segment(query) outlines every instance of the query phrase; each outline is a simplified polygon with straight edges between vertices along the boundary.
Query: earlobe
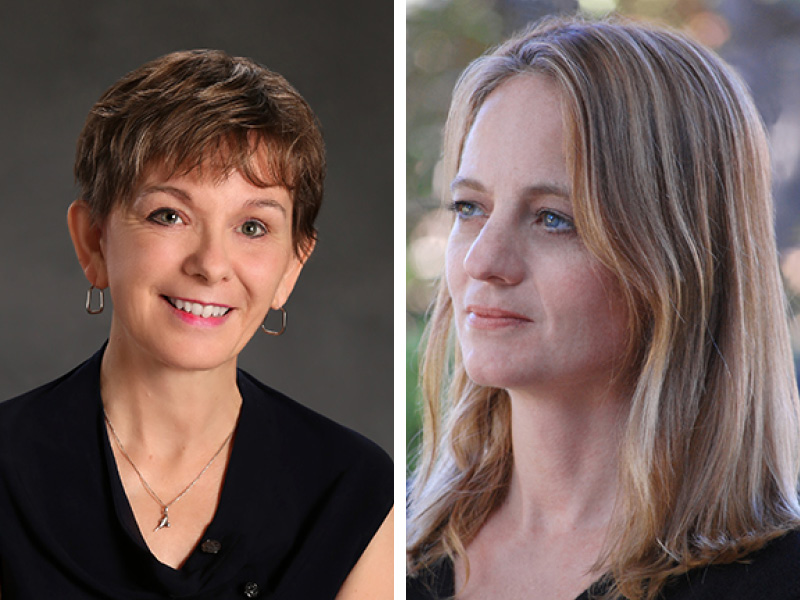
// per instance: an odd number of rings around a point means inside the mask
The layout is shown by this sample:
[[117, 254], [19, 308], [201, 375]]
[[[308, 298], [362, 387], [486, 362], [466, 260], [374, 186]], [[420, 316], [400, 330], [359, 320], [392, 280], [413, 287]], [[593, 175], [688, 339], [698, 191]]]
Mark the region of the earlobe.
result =
[[77, 257], [87, 279], [91, 285], [101, 289], [108, 286], [108, 279], [103, 250], [101, 242], [102, 230], [93, 220], [88, 205], [80, 199], [73, 202], [69, 207], [67, 218], [68, 226]]

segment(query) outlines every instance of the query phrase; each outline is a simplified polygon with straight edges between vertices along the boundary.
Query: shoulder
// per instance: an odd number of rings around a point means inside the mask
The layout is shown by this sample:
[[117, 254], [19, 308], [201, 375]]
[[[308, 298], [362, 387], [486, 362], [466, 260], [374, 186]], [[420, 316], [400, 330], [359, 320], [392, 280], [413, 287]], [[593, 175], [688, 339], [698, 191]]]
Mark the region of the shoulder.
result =
[[[6, 446], [13, 443], [47, 438], [41, 434], [53, 430], [64, 430], [74, 422], [80, 420], [84, 412], [92, 403], [87, 400], [99, 393], [99, 366], [102, 353], [102, 349], [98, 354], [56, 379], [24, 394], [0, 403], [0, 446]], [[37, 435], [31, 435], [32, 428]]]
[[662, 595], [663, 600], [711, 600], [722, 598], [729, 600], [784, 600], [800, 598], [800, 530], [795, 530], [769, 542], [761, 549], [752, 553], [739, 561], [722, 565], [712, 565], [691, 571], [685, 575], [677, 578], [665, 589]]
[[[282, 576], [282, 584], [274, 596], [297, 598], [319, 598], [319, 587], [323, 581], [331, 581], [330, 589], [338, 590], [373, 538], [390, 511], [393, 500], [393, 469], [391, 459], [380, 447], [359, 434], [307, 408], [240, 371], [238, 381], [243, 402], [226, 484], [238, 482], [235, 496], [240, 500], [237, 512], [253, 527], [266, 529], [258, 537], [279, 541], [292, 550], [293, 557]], [[274, 564], [274, 557], [269, 556], [267, 561]]]
[[65, 390], [69, 393], [74, 390], [75, 377], [76, 373], [82, 370], [86, 363], [83, 363], [56, 379], [11, 399], [3, 401], [0, 405], [0, 414], [4, 417], [9, 417], [24, 413], [28, 410], [32, 410], [38, 403], [45, 402], [53, 397], [62, 395]]
[[315, 471], [319, 468], [338, 470], [343, 469], [361, 472], [363, 476], [391, 481], [393, 476], [392, 460], [382, 448], [362, 435], [316, 412], [262, 383], [243, 371], [239, 371], [238, 383], [245, 402], [248, 420], [258, 426], [265, 435], [271, 435], [280, 440], [280, 452], [299, 466]]

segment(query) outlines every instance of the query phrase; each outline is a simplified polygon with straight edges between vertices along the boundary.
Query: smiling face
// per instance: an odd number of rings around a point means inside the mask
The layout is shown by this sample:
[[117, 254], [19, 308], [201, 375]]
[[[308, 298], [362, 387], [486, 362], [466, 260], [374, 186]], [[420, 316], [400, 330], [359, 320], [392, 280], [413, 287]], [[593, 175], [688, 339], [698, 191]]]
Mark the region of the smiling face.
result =
[[184, 175], [168, 177], [154, 170], [137, 189], [131, 208], [115, 207], [99, 229], [97, 249], [87, 276], [95, 275], [97, 287], [108, 285], [114, 304], [110, 344], [123, 353], [147, 358], [180, 369], [206, 369], [234, 365], [238, 354], [257, 329], [270, 308], [280, 307], [287, 300], [303, 264], [294, 253], [292, 238], [292, 198], [285, 187], [256, 187], [236, 171], [221, 180], [196, 170]]
[[446, 281], [453, 303], [457, 335], [467, 373], [475, 383], [514, 391], [602, 393], [612, 380], [613, 370], [625, 352], [626, 314], [613, 277], [588, 252], [575, 228], [564, 150], [560, 92], [552, 80], [540, 74], [513, 77], [490, 94], [480, 109], [465, 143], [457, 176], [452, 184], [453, 209], [456, 216], [447, 247]]

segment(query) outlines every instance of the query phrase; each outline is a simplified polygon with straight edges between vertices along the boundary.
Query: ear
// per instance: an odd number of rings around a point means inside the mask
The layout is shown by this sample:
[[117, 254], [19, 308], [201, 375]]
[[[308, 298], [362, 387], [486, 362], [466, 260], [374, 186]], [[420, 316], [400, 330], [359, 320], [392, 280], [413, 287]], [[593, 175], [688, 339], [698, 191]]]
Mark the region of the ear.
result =
[[284, 305], [292, 292], [301, 271], [307, 261], [312, 253], [315, 247], [316, 240], [312, 239], [300, 248], [300, 255], [293, 253], [289, 263], [279, 284], [274, 296], [271, 307], [276, 310]]
[[108, 278], [102, 244], [102, 228], [93, 221], [88, 205], [80, 199], [73, 202], [68, 209], [67, 220], [71, 238], [79, 261], [86, 277], [90, 284], [101, 289], [108, 287]]

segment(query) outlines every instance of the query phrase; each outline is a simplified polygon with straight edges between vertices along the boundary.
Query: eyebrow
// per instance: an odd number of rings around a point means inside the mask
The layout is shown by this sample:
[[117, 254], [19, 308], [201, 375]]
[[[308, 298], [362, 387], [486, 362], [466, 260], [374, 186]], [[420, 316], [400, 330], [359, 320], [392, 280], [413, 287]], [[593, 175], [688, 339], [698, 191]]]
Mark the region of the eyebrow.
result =
[[161, 192], [175, 196], [184, 201], [191, 202], [191, 198], [187, 193], [180, 189], [172, 186], [160, 185], [151, 185], [141, 190], [141, 191], [136, 197], [137, 200], [151, 194]]
[[[174, 196], [187, 203], [191, 204], [192, 200], [191, 196], [181, 189], [173, 186], [165, 185], [153, 185], [145, 188], [137, 195], [137, 199], [141, 198], [153, 193], [162, 192]], [[256, 198], [245, 201], [245, 208], [262, 208], [279, 210], [285, 218], [287, 215], [287, 210], [281, 203], [274, 199], [268, 198]]]
[[276, 200], [267, 198], [262, 198], [260, 199], [253, 199], [246, 202], [245, 205], [247, 207], [268, 208], [276, 209], [280, 211], [285, 216], [287, 216], [287, 211], [285, 207], [281, 203]]
[[[547, 195], [558, 196], [569, 199], [571, 195], [569, 189], [561, 184], [549, 182], [543, 182], [526, 186], [522, 191], [522, 196], [530, 196], [534, 197]], [[477, 180], [466, 177], [456, 177], [450, 185], [451, 192], [461, 188], [465, 188], [484, 193], [488, 192], [483, 184]]]

